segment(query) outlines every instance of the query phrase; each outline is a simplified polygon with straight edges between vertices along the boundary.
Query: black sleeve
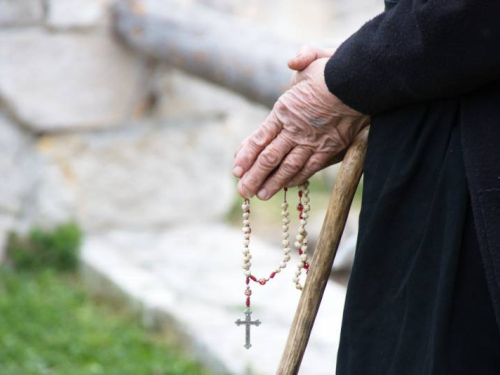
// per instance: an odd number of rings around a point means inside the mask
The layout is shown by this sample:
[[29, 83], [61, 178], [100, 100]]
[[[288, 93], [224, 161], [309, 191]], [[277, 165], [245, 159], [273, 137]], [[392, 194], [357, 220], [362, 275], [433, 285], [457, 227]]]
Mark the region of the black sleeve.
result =
[[328, 62], [325, 69], [325, 80], [330, 91], [346, 104], [365, 114], [373, 114], [406, 104], [433, 99], [451, 97], [471, 91], [489, 82], [500, 79], [500, 0], [401, 0], [396, 6], [371, 20], [342, 44]]

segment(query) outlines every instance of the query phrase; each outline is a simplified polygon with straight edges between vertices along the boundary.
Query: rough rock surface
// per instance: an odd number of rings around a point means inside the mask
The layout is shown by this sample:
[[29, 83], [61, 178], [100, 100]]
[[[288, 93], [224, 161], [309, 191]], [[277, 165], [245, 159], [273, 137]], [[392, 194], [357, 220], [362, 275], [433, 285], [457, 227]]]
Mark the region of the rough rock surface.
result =
[[32, 191], [37, 175], [32, 139], [12, 123], [4, 114], [0, 113], [0, 225], [0, 260], [2, 257], [4, 244], [7, 232], [12, 229], [19, 221], [24, 213], [27, 197]]
[[44, 14], [42, 0], [0, 0], [0, 26], [23, 26], [32, 25], [42, 21]]
[[98, 25], [104, 21], [104, 17], [106, 13], [106, 8], [110, 1], [108, 0], [50, 0], [48, 3], [48, 12], [47, 23], [50, 27], [59, 29], [82, 28], [92, 27]]
[[201, 121], [195, 125], [178, 123], [137, 124], [104, 131], [42, 137], [38, 145], [45, 167], [37, 199], [37, 221], [41, 223], [59, 221], [74, 217], [89, 231], [100, 231], [119, 228], [134, 230], [161, 228], [184, 222], [221, 220], [228, 211], [234, 198], [234, 183], [230, 173], [232, 154], [225, 141], [231, 133], [221, 124]]
[[40, 132], [87, 127], [104, 127], [119, 123], [129, 116], [140, 103], [142, 98], [137, 96], [144, 92], [140, 88], [144, 73], [142, 65], [125, 51], [108, 36], [97, 34], [52, 33], [32, 29], [28, 30], [13, 30], [0, 33], [0, 97], [20, 121], [35, 131]]

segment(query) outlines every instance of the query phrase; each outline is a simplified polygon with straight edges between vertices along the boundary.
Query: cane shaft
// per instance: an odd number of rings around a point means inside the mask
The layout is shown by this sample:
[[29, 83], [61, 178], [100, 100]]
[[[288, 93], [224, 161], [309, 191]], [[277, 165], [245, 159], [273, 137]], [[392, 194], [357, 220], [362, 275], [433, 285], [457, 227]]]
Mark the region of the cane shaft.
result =
[[336, 253], [345, 225], [353, 198], [357, 188], [363, 169], [364, 160], [367, 146], [368, 128], [364, 128], [359, 134], [349, 149], [344, 159], [331, 196], [325, 219], [313, 257], [306, 281], [292, 325], [281, 361], [276, 375], [297, 375], [321, 301], [331, 270]]

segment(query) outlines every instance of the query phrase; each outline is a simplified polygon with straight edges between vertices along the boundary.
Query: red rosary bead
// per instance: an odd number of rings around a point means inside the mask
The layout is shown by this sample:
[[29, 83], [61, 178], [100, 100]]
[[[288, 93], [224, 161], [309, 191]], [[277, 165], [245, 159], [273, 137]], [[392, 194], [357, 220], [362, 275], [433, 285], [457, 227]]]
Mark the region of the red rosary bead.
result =
[[262, 278], [257, 281], [262, 285], [265, 285], [267, 281], [266, 279]]
[[270, 278], [274, 278], [274, 277], [276, 274], [276, 272], [272, 272], [270, 275]]
[[251, 298], [247, 297], [246, 302], [246, 307], [250, 307], [250, 299]]
[[245, 290], [244, 294], [248, 297], [250, 297], [252, 295], [252, 291], [250, 289], [246, 289], [248, 290]]
[[248, 285], [250, 282], [250, 278], [248, 277], [246, 277], [246, 284]]
[[302, 212], [304, 208], [302, 204], [298, 204], [297, 209], [298, 211]]
[[250, 276], [250, 277], [253, 281], [257, 282], [258, 281], [256, 277], [253, 275]]
[[302, 198], [303, 194], [303, 191], [300, 190], [298, 193], [299, 198]]

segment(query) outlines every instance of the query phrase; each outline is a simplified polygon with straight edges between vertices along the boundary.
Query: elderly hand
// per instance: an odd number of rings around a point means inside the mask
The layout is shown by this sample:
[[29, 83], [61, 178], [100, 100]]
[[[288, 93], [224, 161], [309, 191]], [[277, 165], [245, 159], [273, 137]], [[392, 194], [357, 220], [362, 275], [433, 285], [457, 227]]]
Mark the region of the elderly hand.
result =
[[358, 112], [345, 105], [327, 89], [324, 77], [324, 70], [328, 57], [315, 58], [322, 55], [307, 54], [301, 61], [303, 54], [299, 54], [297, 64], [290, 61], [289, 66], [294, 69], [301, 70], [294, 75], [292, 87], [280, 97], [269, 115], [256, 131], [244, 140], [236, 152], [233, 167], [234, 176], [241, 178], [238, 184], [238, 193], [245, 198], [249, 198], [257, 194], [260, 199], [267, 200], [285, 186], [294, 186], [302, 183], [318, 171], [342, 160], [346, 150], [360, 130], [369, 123], [369, 117]]

